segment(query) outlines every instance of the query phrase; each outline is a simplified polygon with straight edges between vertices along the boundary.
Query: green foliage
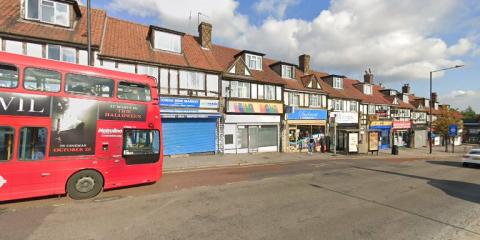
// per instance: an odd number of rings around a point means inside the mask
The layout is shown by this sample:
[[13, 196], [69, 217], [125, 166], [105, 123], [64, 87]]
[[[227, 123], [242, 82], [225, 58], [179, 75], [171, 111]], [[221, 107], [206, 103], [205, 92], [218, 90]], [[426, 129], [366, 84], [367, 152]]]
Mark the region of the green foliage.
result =
[[468, 106], [465, 110], [461, 112], [463, 116], [464, 119], [476, 119], [478, 118], [477, 113], [473, 110], [471, 106]]
[[463, 128], [463, 122], [461, 118], [460, 119], [459, 114], [456, 110], [452, 109], [441, 109], [441, 114], [437, 115], [437, 119], [433, 122], [434, 128], [436, 133], [441, 135], [445, 137], [448, 136], [449, 131], [448, 130], [449, 125], [453, 124], [457, 125], [459, 129]]

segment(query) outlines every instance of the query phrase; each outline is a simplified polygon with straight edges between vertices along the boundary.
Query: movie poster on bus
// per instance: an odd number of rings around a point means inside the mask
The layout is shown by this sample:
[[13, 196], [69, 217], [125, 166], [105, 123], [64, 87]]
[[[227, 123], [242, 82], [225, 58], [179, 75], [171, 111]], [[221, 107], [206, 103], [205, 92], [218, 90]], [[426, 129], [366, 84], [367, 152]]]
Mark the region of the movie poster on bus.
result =
[[95, 146], [97, 114], [98, 105], [95, 100], [91, 100], [71, 98], [56, 97], [53, 99], [52, 118], [52, 128], [50, 150], [50, 155], [53, 156], [91, 155], [95, 155]]
[[142, 122], [146, 121], [146, 105], [136, 104], [115, 103], [109, 102], [100, 103], [99, 110], [99, 114], [98, 118], [102, 120], [110, 120], [131, 121], [142, 121]]

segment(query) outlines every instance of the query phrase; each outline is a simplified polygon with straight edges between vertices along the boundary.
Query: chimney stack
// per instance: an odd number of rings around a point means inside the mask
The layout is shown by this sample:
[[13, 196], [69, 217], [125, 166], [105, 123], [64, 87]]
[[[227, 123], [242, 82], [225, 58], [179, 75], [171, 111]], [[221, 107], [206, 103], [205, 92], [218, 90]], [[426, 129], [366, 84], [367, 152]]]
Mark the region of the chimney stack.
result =
[[436, 92], [432, 92], [431, 99], [432, 103], [437, 103], [438, 101], [438, 96]]
[[369, 67], [368, 71], [365, 71], [364, 78], [364, 83], [373, 84], [373, 79], [374, 77], [372, 73], [370, 68]]
[[304, 74], [310, 74], [310, 55], [306, 54], [302, 54], [304, 55], [299, 56], [299, 67], [302, 72], [304, 72]]
[[407, 83], [408, 84], [404, 84], [402, 88], [402, 93], [405, 94], [410, 94], [411, 88], [409, 84]]
[[208, 23], [204, 22], [201, 22], [198, 28], [200, 43], [203, 48], [211, 49], [212, 45], [212, 25]]

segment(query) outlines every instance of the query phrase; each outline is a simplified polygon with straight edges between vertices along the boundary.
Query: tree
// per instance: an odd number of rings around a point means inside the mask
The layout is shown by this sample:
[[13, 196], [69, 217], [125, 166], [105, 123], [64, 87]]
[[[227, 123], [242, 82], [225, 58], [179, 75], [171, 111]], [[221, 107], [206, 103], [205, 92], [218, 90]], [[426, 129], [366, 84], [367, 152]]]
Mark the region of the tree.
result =
[[471, 106], [468, 106], [465, 110], [461, 112], [465, 120], [466, 119], [475, 119], [477, 118], [477, 114], [476, 113], [472, 108]]
[[446, 141], [445, 145], [446, 153], [448, 150], [448, 143], [447, 139], [449, 139], [449, 125], [453, 124], [458, 126], [458, 130], [463, 128], [462, 114], [461, 114], [457, 111], [453, 109], [447, 108], [441, 108], [440, 111], [441, 111], [439, 115], [437, 115], [437, 119], [433, 122], [434, 128], [436, 133], [442, 136], [445, 140]]

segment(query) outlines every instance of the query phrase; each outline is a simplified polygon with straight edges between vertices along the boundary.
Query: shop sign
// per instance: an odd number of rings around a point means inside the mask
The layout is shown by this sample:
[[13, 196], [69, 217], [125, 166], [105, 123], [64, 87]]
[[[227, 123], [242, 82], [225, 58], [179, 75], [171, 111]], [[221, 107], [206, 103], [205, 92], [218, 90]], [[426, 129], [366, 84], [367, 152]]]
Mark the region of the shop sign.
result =
[[358, 124], [358, 113], [356, 112], [334, 112], [330, 113], [330, 118], [334, 118], [334, 122], [338, 124], [351, 124], [353, 123]]
[[392, 126], [392, 122], [390, 121], [374, 121], [370, 123], [370, 126]]
[[326, 120], [327, 118], [327, 112], [326, 110], [316, 109], [302, 109], [294, 108], [293, 112], [288, 114], [287, 113], [288, 120]]
[[377, 115], [368, 115], [368, 119], [370, 122], [374, 121], [378, 121], [379, 120], [379, 116]]
[[412, 127], [411, 121], [393, 121], [392, 128], [395, 129], [408, 129]]
[[242, 113], [257, 113], [278, 114], [283, 113], [283, 105], [279, 103], [271, 103], [251, 102], [228, 101], [227, 111], [229, 112]]
[[219, 106], [219, 101], [217, 100], [205, 99], [183, 98], [164, 97], [160, 97], [160, 106], [167, 107], [173, 107], [194, 108], [218, 108]]
[[381, 118], [388, 117], [388, 110], [384, 109], [382, 110], [376, 110], [375, 112], [378, 117], [383, 117]]

